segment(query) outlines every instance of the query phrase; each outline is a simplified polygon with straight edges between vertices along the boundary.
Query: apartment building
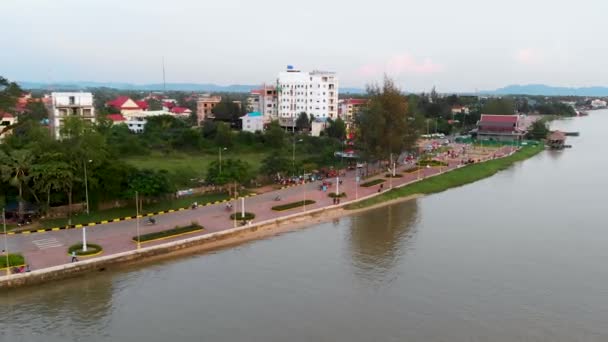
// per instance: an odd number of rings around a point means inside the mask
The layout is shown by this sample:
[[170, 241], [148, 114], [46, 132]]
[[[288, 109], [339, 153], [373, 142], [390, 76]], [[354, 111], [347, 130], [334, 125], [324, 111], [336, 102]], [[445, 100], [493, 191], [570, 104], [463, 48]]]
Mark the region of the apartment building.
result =
[[61, 129], [63, 125], [63, 121], [68, 117], [79, 117], [86, 121], [95, 122], [95, 112], [93, 98], [93, 94], [88, 92], [52, 92], [51, 97], [49, 119], [49, 124], [53, 136], [58, 140], [61, 136]]
[[221, 96], [212, 96], [208, 94], [198, 97], [197, 104], [197, 121], [200, 126], [204, 120], [209, 119], [213, 119], [213, 115], [212, 111], [215, 106], [216, 105], [221, 102]]
[[339, 117], [343, 120], [349, 125], [353, 123], [357, 114], [361, 109], [367, 105], [368, 101], [367, 99], [358, 99], [348, 98], [350, 99], [339, 100]]
[[279, 122], [283, 127], [295, 127], [295, 121], [300, 113], [304, 112], [317, 118], [324, 120], [329, 118], [336, 119], [338, 114], [338, 79], [335, 73], [331, 72], [321, 71], [303, 72], [295, 69], [289, 65], [286, 71], [279, 73], [277, 80], [277, 110]]

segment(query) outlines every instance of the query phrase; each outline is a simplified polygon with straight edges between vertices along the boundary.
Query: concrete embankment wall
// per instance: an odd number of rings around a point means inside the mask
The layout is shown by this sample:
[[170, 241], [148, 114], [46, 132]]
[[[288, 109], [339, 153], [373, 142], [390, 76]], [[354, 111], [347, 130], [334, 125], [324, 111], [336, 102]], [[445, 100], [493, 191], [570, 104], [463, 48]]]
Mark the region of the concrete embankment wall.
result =
[[136, 250], [97, 257], [92, 259], [84, 259], [78, 262], [36, 270], [31, 272], [11, 275], [0, 278], [0, 289], [34, 285], [77, 276], [89, 272], [101, 271], [113, 265], [125, 264], [142, 261], [178, 252], [182, 250], [208, 245], [219, 247], [243, 240], [257, 232], [263, 230], [273, 231], [278, 225], [304, 221], [321, 216], [322, 214], [333, 210], [340, 209], [341, 205], [311, 210], [261, 222], [247, 226], [239, 227], [227, 230], [147, 247]]

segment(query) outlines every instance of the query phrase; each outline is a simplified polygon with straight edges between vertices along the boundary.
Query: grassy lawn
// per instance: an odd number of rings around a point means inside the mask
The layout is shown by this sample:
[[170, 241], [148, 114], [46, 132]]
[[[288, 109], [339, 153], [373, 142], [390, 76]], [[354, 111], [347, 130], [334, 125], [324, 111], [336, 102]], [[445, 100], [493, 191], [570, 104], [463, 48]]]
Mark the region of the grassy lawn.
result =
[[391, 190], [369, 199], [360, 202], [347, 205], [345, 209], [358, 209], [367, 207], [391, 200], [416, 194], [430, 194], [440, 192], [455, 187], [462, 186], [493, 175], [496, 173], [509, 167], [516, 162], [524, 160], [529, 158], [544, 150], [544, 145], [540, 144], [536, 146], [526, 146], [516, 153], [510, 156], [477, 164], [472, 164], [441, 175], [429, 178], [401, 188]]
[[[144, 203], [142, 212], [145, 213], [173, 209], [177, 209], [181, 207], [189, 207], [195, 200], [200, 205], [229, 198], [227, 194], [224, 193], [220, 194], [214, 194], [198, 195], [183, 197], [178, 199], [162, 201], [156, 203], [152, 203], [147, 205]], [[100, 211], [91, 212], [90, 215], [82, 214], [72, 217], [72, 224], [81, 224], [93, 222], [98, 222], [104, 220], [110, 220], [122, 217], [133, 216], [136, 214], [135, 205], [122, 208], [116, 208]], [[39, 221], [40, 228], [48, 228], [59, 227], [67, 225], [67, 218], [52, 219]]]
[[[213, 161], [219, 160], [219, 154], [189, 154], [176, 152], [165, 155], [161, 153], [154, 153], [146, 156], [125, 158], [125, 161], [136, 168], [144, 169], [165, 170], [172, 173], [179, 172], [183, 170], [191, 170], [202, 177], [206, 172], [208, 167]], [[261, 166], [261, 162], [267, 155], [267, 153], [255, 152], [257, 153], [244, 153], [232, 152], [230, 150], [222, 152], [222, 159], [238, 159], [250, 163], [253, 168], [257, 170]]]

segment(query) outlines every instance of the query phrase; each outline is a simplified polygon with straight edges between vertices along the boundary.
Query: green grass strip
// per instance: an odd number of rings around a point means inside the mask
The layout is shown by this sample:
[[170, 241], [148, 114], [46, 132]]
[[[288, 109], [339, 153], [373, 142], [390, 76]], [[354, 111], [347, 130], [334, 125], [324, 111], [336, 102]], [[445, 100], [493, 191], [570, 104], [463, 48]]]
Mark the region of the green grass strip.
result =
[[81, 256], [91, 255], [100, 253], [103, 249], [100, 245], [91, 243], [87, 243], [87, 250], [85, 253], [82, 249], [83, 247], [83, 243], [79, 243], [73, 245], [68, 248], [68, 253], [70, 256], [73, 251], [76, 255]]
[[272, 207], [272, 210], [279, 211], [283, 211], [287, 210], [301, 207], [305, 205], [308, 205], [316, 203], [315, 201], [311, 200], [304, 200], [306, 201], [302, 201], [294, 202], [283, 205], [276, 206]]
[[506, 169], [516, 162], [524, 160], [533, 156], [544, 150], [544, 146], [540, 144], [535, 146], [527, 146], [510, 156], [476, 164], [472, 164], [443, 174], [422, 180], [407, 186], [387, 191], [377, 196], [355, 203], [345, 206], [349, 210], [365, 208], [391, 200], [416, 194], [430, 194], [440, 192], [452, 188], [468, 184], [484, 178], [490, 177], [500, 171]]
[[[25, 258], [20, 254], [9, 254], [8, 257], [9, 264], [11, 267], [16, 266], [24, 265], [25, 263]], [[7, 264], [6, 255], [0, 255], [0, 269], [8, 267], [7, 266]]]
[[359, 186], [365, 187], [369, 187], [382, 183], [386, 181], [385, 179], [376, 179], [365, 183], [363, 183]]
[[[204, 230], [202, 226], [193, 224], [188, 226], [180, 227], [176, 227], [172, 229], [151, 233], [140, 235], [139, 241], [142, 242], [159, 239], [192, 232]], [[133, 236], [133, 241], [137, 242], [138, 240], [137, 236]]]

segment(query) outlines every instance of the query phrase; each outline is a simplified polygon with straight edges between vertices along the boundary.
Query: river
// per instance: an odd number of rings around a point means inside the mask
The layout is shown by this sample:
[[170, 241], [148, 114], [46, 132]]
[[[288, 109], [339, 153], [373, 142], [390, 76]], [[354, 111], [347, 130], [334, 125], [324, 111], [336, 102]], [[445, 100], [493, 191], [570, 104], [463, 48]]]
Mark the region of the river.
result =
[[552, 126], [569, 131], [581, 131], [581, 136], [568, 141], [574, 148], [563, 151], [546, 151], [488, 179], [428, 197], [375, 210], [223, 250], [184, 257], [150, 265], [142, 265], [0, 294], [0, 341], [138, 341], [151, 342], [188, 341], [492, 341], [608, 341], [608, 227], [605, 222], [608, 163], [604, 150], [608, 129], [608, 111], [595, 111], [588, 117], [555, 122]]

